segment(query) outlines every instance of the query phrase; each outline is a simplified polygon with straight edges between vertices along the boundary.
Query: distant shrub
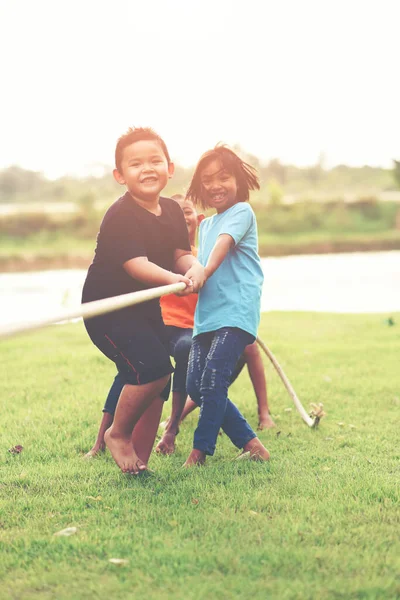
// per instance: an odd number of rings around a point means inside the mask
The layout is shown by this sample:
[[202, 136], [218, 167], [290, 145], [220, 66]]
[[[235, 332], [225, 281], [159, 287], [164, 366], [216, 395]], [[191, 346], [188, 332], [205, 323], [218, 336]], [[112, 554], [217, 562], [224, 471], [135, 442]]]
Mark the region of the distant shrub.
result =
[[64, 232], [78, 238], [84, 238], [95, 237], [99, 227], [100, 215], [92, 213], [87, 214], [81, 213], [73, 216], [69, 215], [62, 218], [55, 218], [51, 215], [39, 213], [33, 213], [31, 214], [17, 214], [0, 217], [0, 235], [19, 238], [42, 232]]
[[281, 186], [276, 179], [271, 179], [267, 185], [269, 204], [273, 206], [281, 205], [283, 198], [284, 194], [283, 190]]
[[317, 202], [307, 201], [302, 201], [304, 202], [296, 203], [293, 207], [296, 214], [296, 221], [303, 224], [304, 228], [304, 231], [312, 230], [316, 229], [320, 227], [324, 219], [324, 214], [325, 212], [323, 204]]
[[80, 210], [83, 214], [88, 213], [93, 213], [95, 210], [95, 206], [96, 198], [95, 194], [91, 192], [86, 192], [88, 193], [83, 194], [77, 198], [77, 203], [80, 209]]
[[334, 199], [324, 202], [320, 202], [304, 199], [298, 203], [277, 205], [264, 205], [258, 204], [254, 206], [257, 217], [260, 232], [280, 234], [306, 233], [318, 230], [332, 233], [349, 232], [370, 232], [385, 231], [396, 228], [396, 216], [399, 206], [397, 202], [380, 202], [373, 198], [363, 198], [355, 202], [346, 202], [342, 199]]
[[0, 218], [0, 232], [2, 235], [6, 235], [14, 237], [25, 237], [33, 232], [46, 231], [55, 231], [58, 227], [57, 223], [47, 214], [33, 213], [35, 214], [17, 214], [4, 216]]
[[325, 217], [324, 221], [326, 226], [333, 231], [341, 230], [345, 230], [351, 227], [351, 216], [349, 212], [349, 205], [342, 198], [337, 200], [333, 200], [328, 203], [325, 208]]
[[[266, 233], [287, 235], [313, 232], [317, 230], [329, 233], [354, 232], [365, 233], [392, 230], [396, 228], [396, 216], [399, 210], [399, 204], [391, 201], [379, 202], [373, 197], [369, 198], [361, 198], [355, 202], [348, 203], [341, 199], [335, 199], [325, 202], [318, 202], [306, 199], [292, 204], [257, 202], [253, 207], [257, 217], [259, 233]], [[83, 202], [78, 213], [64, 215], [40, 213], [7, 215], [0, 217], [0, 236], [20, 238], [43, 232], [66, 234], [68, 238], [83, 239], [95, 239], [104, 211], [99, 212], [91, 206], [91, 198]], [[399, 227], [400, 218], [398, 216], [397, 227]]]
[[350, 203], [349, 208], [354, 211], [358, 211], [367, 219], [373, 220], [378, 219], [381, 215], [381, 204], [375, 196], [362, 197], [354, 202]]

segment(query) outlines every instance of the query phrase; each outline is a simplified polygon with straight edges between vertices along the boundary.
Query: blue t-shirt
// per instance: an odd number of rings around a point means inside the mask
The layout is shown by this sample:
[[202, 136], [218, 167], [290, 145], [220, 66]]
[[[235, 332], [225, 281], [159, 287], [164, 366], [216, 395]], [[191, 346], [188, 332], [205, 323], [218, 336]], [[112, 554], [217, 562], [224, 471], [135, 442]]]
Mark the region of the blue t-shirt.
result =
[[239, 202], [222, 213], [214, 215], [201, 222], [199, 233], [199, 251], [198, 258], [202, 265], [206, 266], [210, 254], [220, 234], [228, 234], [232, 237], [235, 243], [220, 266], [208, 280], [200, 291], [195, 316], [194, 335], [214, 331], [223, 327], [237, 327], [257, 337], [260, 315], [260, 303], [263, 280], [263, 274], [258, 253], [257, 225], [254, 213], [249, 204], [244, 202]]

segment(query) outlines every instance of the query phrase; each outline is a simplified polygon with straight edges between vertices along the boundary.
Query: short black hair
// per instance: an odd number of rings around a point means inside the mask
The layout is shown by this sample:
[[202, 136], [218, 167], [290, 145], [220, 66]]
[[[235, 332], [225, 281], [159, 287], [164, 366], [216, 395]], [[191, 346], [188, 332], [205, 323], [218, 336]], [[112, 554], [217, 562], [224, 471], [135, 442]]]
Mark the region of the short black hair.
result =
[[124, 134], [118, 139], [115, 151], [115, 164], [116, 168], [120, 173], [123, 151], [126, 147], [135, 142], [145, 140], [157, 141], [160, 145], [166, 157], [169, 165], [171, 162], [170, 156], [166, 145], [164, 141], [153, 129], [147, 127], [143, 128], [137, 128], [129, 128], [125, 134]]
[[172, 199], [176, 201], [184, 201], [185, 199], [185, 195], [178, 193], [177, 193], [173, 195], [172, 194], [171, 199]]
[[195, 205], [199, 204], [205, 209], [210, 208], [204, 198], [201, 177], [201, 171], [213, 161], [218, 159], [222, 164], [224, 169], [229, 173], [235, 177], [238, 190], [236, 199], [240, 202], [249, 201], [249, 190], [260, 189], [259, 179], [255, 168], [241, 159], [235, 152], [223, 144], [217, 144], [214, 148], [204, 153], [197, 164], [189, 187], [185, 198], [192, 200]]

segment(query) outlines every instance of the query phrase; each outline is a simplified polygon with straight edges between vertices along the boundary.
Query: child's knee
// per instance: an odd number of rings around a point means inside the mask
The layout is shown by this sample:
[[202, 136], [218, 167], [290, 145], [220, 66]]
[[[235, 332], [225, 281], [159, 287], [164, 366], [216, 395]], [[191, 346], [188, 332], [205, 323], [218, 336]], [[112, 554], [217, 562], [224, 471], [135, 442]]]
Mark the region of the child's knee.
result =
[[192, 338], [189, 336], [182, 336], [178, 341], [175, 347], [174, 352], [174, 358], [176, 362], [188, 362], [189, 355], [192, 343]]
[[201, 379], [200, 388], [200, 395], [203, 396], [216, 393], [221, 394], [227, 394], [230, 381], [230, 376], [222, 371], [219, 370], [211, 365], [209, 365], [204, 371]]
[[245, 358], [248, 359], [255, 356], [259, 355], [259, 350], [257, 342], [256, 341], [246, 346], [246, 347], [244, 351]]
[[186, 384], [186, 388], [188, 396], [195, 402], [199, 405], [201, 404], [200, 383], [200, 382], [190, 377], [188, 377]]

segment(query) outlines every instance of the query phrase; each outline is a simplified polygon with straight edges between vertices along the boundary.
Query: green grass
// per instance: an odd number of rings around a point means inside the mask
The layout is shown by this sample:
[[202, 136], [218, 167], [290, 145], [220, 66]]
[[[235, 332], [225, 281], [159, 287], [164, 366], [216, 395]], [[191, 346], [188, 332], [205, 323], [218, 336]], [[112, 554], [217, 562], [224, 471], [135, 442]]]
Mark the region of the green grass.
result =
[[3, 236], [0, 243], [0, 257], [4, 258], [11, 257], [38, 256], [50, 257], [63, 255], [80, 256], [87, 256], [90, 261], [94, 252], [96, 242], [95, 237], [88, 239], [74, 237], [61, 232], [52, 232], [42, 231], [37, 233], [33, 233], [22, 238], [21, 237]]
[[[7, 271], [26, 271], [34, 269], [39, 270], [47, 268], [86, 268], [93, 258], [95, 243], [95, 239], [75, 238], [60, 232], [41, 232], [27, 236], [23, 239], [3, 236], [0, 241], [0, 270]], [[400, 231], [394, 230], [367, 233], [353, 232], [329, 232], [317, 230], [313, 232], [287, 234], [259, 233], [259, 252], [262, 257], [298, 254], [326, 253], [358, 251], [374, 251], [400, 249]]]
[[[293, 204], [272, 206], [253, 198], [253, 206], [257, 217], [259, 236], [259, 248], [261, 256], [333, 252], [400, 249], [400, 231], [396, 225], [399, 213], [399, 204], [393, 201], [383, 202], [370, 196], [353, 203], [337, 200], [326, 203], [306, 201]], [[56, 268], [58, 263], [60, 267], [89, 265], [93, 256], [96, 237], [103, 214], [101, 210], [84, 210], [82, 206], [76, 214], [40, 213], [10, 215], [0, 218], [0, 269], [11, 271], [45, 267]]]
[[[0, 598], [80, 599], [173, 598], [185, 600], [202, 598], [317, 599], [338, 598], [392, 599], [400, 597], [399, 485], [400, 479], [399, 421], [400, 417], [400, 372], [398, 368], [400, 315], [393, 315], [397, 325], [389, 328], [384, 316], [341, 316], [301, 313], [271, 313], [263, 316], [260, 334], [278, 358], [307, 409], [310, 402], [323, 402], [328, 414], [317, 430], [309, 430], [295, 411], [279, 379], [267, 364], [270, 402], [278, 429], [259, 434], [271, 453], [270, 465], [232, 461], [238, 452], [224, 435], [219, 441], [216, 454], [203, 469], [184, 470], [180, 468], [189, 451], [196, 417], [192, 415], [181, 429], [176, 455], [167, 458], [154, 455], [150, 461], [154, 474], [135, 479], [121, 474], [108, 454], [87, 462], [81, 458], [94, 440], [104, 398], [113, 375], [113, 368], [90, 343], [81, 324], [59, 327], [1, 342], [2, 388], [1, 400], [2, 428], [0, 447]], [[246, 373], [232, 386], [231, 396], [252, 424], [256, 425], [256, 402]], [[54, 533], [70, 525], [79, 528], [76, 536], [54, 537]], [[107, 562], [113, 557], [129, 559], [129, 565], [118, 567]], [[20, 455], [11, 455], [6, 449], [19, 443], [25, 447]]]
[[[0, 245], [0, 256], [4, 257], [11, 256], [36, 256], [81, 255], [91, 258], [94, 252], [95, 244], [95, 239], [75, 238], [60, 232], [41, 232], [21, 238], [3, 236]], [[312, 232], [284, 233], [278, 233], [259, 232], [259, 243], [261, 248], [285, 246], [306, 246], [310, 244], [316, 244], [341, 241], [348, 242], [364, 242], [375, 241], [400, 240], [400, 232], [395, 230], [366, 233], [367, 232], [329, 232], [317, 230]]]
[[334, 242], [357, 242], [366, 243], [370, 241], [400, 241], [400, 232], [396, 230], [392, 230], [368, 233], [364, 232], [329, 232], [317, 230], [311, 232], [303, 232], [287, 234], [259, 233], [259, 242], [260, 246], [272, 247], [282, 245], [304, 245]]

